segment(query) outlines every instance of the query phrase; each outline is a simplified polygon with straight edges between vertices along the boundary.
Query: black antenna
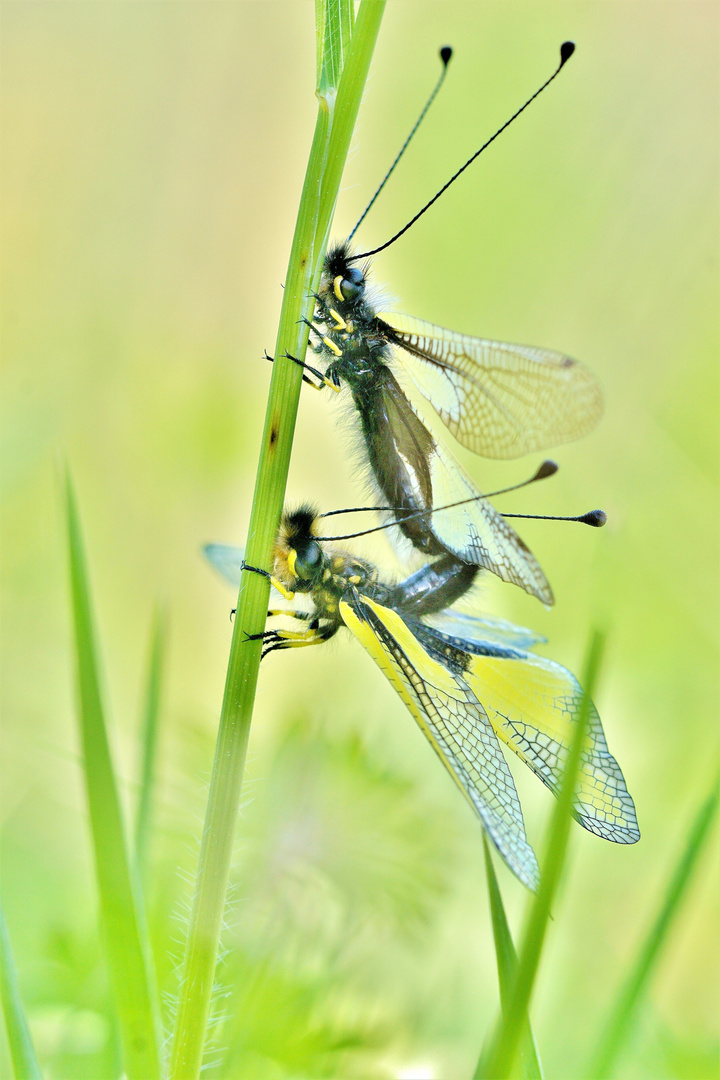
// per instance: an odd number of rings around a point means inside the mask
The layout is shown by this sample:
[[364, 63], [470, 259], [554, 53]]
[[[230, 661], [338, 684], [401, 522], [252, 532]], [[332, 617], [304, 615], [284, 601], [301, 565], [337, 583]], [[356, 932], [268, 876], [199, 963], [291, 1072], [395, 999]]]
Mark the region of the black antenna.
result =
[[[488, 495], [478, 495], [439, 507], [422, 510], [372, 528], [354, 533], [328, 537], [314, 537], [321, 542], [329, 542], [356, 538], [404, 524], [409, 521], [432, 516], [433, 514], [488, 498]], [[522, 518], [540, 520], [572, 521], [586, 524], [598, 528], [606, 524], [607, 516], [603, 510], [595, 510], [580, 516], [571, 517], [527, 514], [501, 514], [506, 518]], [[530, 481], [489, 495], [501, 494], [553, 474], [558, 469], [554, 462], [544, 462]], [[333, 513], [342, 513], [351, 511], [338, 511], [318, 516], [329, 516]], [[555, 466], [548, 471], [544, 471], [546, 466]]]
[[[492, 492], [478, 495], [462, 502], [471, 502], [481, 498], [488, 499], [512, 491], [520, 489], [537, 481], [553, 475], [558, 471], [559, 467], [555, 461], [545, 460], [530, 478], [509, 487]], [[366, 506], [336, 510], [317, 515], [322, 518], [350, 513], [375, 511], [397, 513], [402, 512], [398, 507], [390, 507]], [[436, 510], [422, 511], [412, 517], [420, 516], [450, 508], [448, 507], [441, 507]], [[402, 518], [403, 522], [409, 518]], [[454, 506], [460, 504], [450, 504]]]
[[586, 524], [592, 527], [597, 528], [604, 526], [607, 520], [607, 516], [605, 512], [601, 510], [594, 510], [580, 516], [574, 517], [569, 517], [541, 515], [515, 514], [503, 514], [502, 516], [508, 518], [523, 518], [540, 520], [575, 521]]
[[[357, 538], [392, 527], [401, 525], [408, 521], [424, 517], [429, 517], [436, 513], [469, 503], [486, 496], [478, 496], [440, 507], [415, 513], [367, 530], [345, 535], [329, 537], [313, 537], [318, 541], [327, 542]], [[579, 516], [559, 516], [524, 514], [500, 514], [504, 518], [520, 518], [536, 520], [546, 520], [576, 522], [583, 523], [592, 527], [597, 528], [604, 526], [607, 520], [607, 514], [601, 510], [595, 510]]]
[[444, 46], [439, 53], [443, 66], [440, 76], [433, 90], [420, 115], [388, 171], [356, 224], [347, 238], [347, 242], [350, 242], [375, 202], [400, 160], [438, 93], [446, 75], [447, 67], [452, 55], [452, 47]]
[[353, 262], [376, 254], [390, 246], [406, 232], [440, 197], [484, 150], [507, 128], [556, 77], [575, 50], [575, 42], [567, 41], [560, 46], [560, 63], [555, 71], [525, 103], [512, 115], [508, 121], [499, 128], [491, 138], [487, 140], [443, 186], [415, 216], [400, 230], [386, 242], [373, 250], [352, 256], [348, 261]]

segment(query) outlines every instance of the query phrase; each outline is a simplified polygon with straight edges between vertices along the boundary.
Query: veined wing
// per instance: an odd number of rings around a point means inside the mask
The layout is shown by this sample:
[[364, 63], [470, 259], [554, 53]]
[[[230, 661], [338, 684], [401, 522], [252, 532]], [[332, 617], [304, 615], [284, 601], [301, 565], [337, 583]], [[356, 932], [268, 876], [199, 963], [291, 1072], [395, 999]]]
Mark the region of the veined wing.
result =
[[[486, 499], [478, 499], [461, 506], [434, 512], [429, 519], [429, 525], [436, 537], [447, 549], [466, 561], [490, 569], [502, 579], [516, 584], [548, 605], [555, 603], [552, 590], [538, 562], [515, 531]], [[478, 496], [479, 492], [473, 481], [441, 443], [436, 443], [429, 460], [432, 489], [432, 506], [445, 506]]]
[[208, 543], [203, 548], [203, 553], [212, 566], [219, 572], [222, 577], [232, 585], [239, 587], [241, 579], [244, 556], [244, 549], [240, 547], [216, 543]]
[[493, 643], [527, 650], [537, 644], [545, 642], [546, 638], [532, 630], [499, 618], [487, 618], [449, 609], [438, 613], [422, 617], [422, 622], [448, 636], [463, 640], [467, 643]]
[[358, 597], [355, 601], [341, 600], [340, 611], [342, 619], [379, 666], [410, 711], [464, 795], [480, 818], [488, 835], [510, 868], [524, 884], [533, 889], [537, 887], [538, 869], [534, 853], [526, 838], [521, 808], [512, 778], [496, 736], [482, 707], [465, 681], [427, 653], [398, 613], [365, 597]]
[[[471, 645], [472, 657], [464, 677], [482, 703], [496, 733], [540, 778], [555, 794], [559, 792], [574, 726], [577, 722], [583, 695], [580, 685], [571, 673], [553, 661], [517, 650], [488, 647], [486, 655], [479, 654], [478, 645]], [[623, 844], [635, 843], [640, 836], [633, 802], [616, 759], [610, 754], [598, 713], [591, 702], [588, 733], [574, 803], [575, 817], [587, 830], [608, 840]]]
[[[208, 561], [223, 578], [236, 588], [239, 588], [242, 572], [245, 550], [241, 547], [216, 543], [209, 543], [203, 547], [203, 553]], [[287, 602], [277, 590], [271, 586], [270, 599], [273, 608], [288, 608]], [[302, 603], [293, 602], [293, 608], [302, 607]]]
[[492, 341], [459, 334], [405, 314], [381, 312], [380, 319], [392, 328], [391, 339], [414, 358], [410, 361], [403, 356], [403, 364], [423, 395], [430, 401], [454, 436], [466, 447], [488, 458], [509, 459], [577, 439], [591, 431], [601, 416], [603, 407], [601, 389], [592, 374], [576, 361], [559, 352], [533, 347]]

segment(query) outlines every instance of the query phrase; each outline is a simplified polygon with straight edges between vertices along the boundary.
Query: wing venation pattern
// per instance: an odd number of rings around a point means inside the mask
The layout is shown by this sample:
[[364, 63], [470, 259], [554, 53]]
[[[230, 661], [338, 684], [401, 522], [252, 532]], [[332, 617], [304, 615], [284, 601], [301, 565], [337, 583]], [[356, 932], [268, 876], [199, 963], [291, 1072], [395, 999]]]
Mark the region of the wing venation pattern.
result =
[[510, 772], [495, 734], [482, 707], [471, 689], [462, 678], [428, 655], [398, 613], [362, 596], [353, 606], [343, 600], [340, 605], [342, 619], [380, 667], [410, 711], [457, 784], [480, 818], [490, 838], [517, 877], [532, 889], [537, 888], [538, 868], [534, 853], [527, 840], [520, 804]]
[[535, 347], [499, 342], [463, 335], [401, 313], [382, 312], [379, 319], [393, 330], [389, 337], [406, 352], [401, 361], [418, 388], [431, 403], [454, 436], [467, 448], [489, 458], [507, 459], [542, 450], [579, 438], [590, 432], [602, 415], [602, 393], [594, 376], [578, 362], [561, 353]]

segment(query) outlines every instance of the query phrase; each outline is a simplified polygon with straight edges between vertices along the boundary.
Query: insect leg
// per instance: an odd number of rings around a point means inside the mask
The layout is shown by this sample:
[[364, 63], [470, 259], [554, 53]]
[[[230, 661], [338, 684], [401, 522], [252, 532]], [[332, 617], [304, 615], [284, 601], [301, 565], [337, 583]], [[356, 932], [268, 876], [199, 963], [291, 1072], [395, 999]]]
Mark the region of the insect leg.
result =
[[312, 646], [321, 644], [336, 632], [336, 627], [331, 628], [309, 629], [303, 632], [289, 631], [277, 631], [265, 632], [265, 641], [272, 642], [264, 647], [261, 657], [262, 660], [268, 653], [276, 650]]
[[[297, 359], [297, 358], [285, 352], [285, 357], [291, 360], [306, 370], [309, 371], [321, 380], [320, 385], [316, 384], [304, 372], [302, 377], [303, 381], [316, 390], [322, 390], [326, 384], [325, 378], [321, 372]], [[274, 357], [271, 357], [265, 350], [264, 357], [271, 362], [274, 362]]]
[[269, 618], [284, 616], [293, 618], [300, 621], [309, 621], [317, 617], [314, 613], [300, 610], [276, 609], [269, 609], [266, 616]]
[[[322, 331], [306, 318], [301, 319], [320, 339], [323, 344], [338, 358], [342, 356], [342, 351], [336, 343], [322, 333]], [[343, 329], [345, 325], [343, 321]]]
[[330, 374], [324, 374], [317, 369], [311, 366], [286, 352], [284, 356], [300, 366], [305, 370], [310, 372], [320, 380], [319, 386], [315, 384], [305, 376], [303, 376], [304, 381], [308, 382], [315, 390], [321, 390], [326, 386], [338, 393], [341, 388], [340, 384], [334, 372], [330, 371]]
[[286, 600], [291, 601], [294, 599], [295, 593], [287, 589], [284, 584], [265, 570], [248, 564], [243, 559], [242, 566], [242, 570], [247, 570], [268, 578], [271, 584]]

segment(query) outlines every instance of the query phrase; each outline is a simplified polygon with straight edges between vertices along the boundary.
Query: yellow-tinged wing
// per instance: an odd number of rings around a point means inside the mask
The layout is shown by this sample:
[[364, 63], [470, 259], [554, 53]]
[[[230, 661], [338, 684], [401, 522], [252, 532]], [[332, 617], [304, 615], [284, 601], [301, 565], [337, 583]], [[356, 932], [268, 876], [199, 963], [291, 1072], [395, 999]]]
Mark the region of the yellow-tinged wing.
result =
[[356, 602], [340, 601], [340, 613], [344, 622], [370, 654], [394, 687], [482, 822], [488, 835], [510, 868], [524, 884], [533, 889], [537, 887], [538, 871], [536, 859], [526, 837], [521, 807], [511, 775], [496, 736], [481, 705], [465, 681], [427, 653], [398, 613], [365, 597], [358, 597]]
[[509, 459], [571, 441], [588, 433], [597, 424], [603, 409], [601, 389], [592, 374], [575, 360], [552, 350], [492, 341], [459, 334], [405, 314], [383, 311], [378, 317], [393, 329], [392, 339], [414, 358], [403, 357], [403, 365], [424, 396], [430, 401], [454, 436], [466, 447], [488, 458]]
[[[486, 499], [478, 499], [446, 510], [434, 511], [429, 521], [433, 533], [446, 548], [467, 562], [488, 568], [502, 579], [516, 584], [548, 605], [555, 603], [552, 589], [536, 559], [515, 531]], [[436, 443], [429, 459], [433, 506], [447, 506], [479, 495], [477, 487], [457, 461], [441, 443]]]
[[[558, 663], [527, 653], [516, 659], [504, 656], [500, 655], [473, 655], [464, 677], [482, 703], [496, 733], [540, 778], [556, 795], [559, 790], [574, 726], [577, 722], [583, 692], [575, 677]], [[636, 842], [640, 837], [634, 805], [618, 763], [609, 752], [601, 722], [595, 707], [591, 704], [589, 727], [574, 804], [576, 819], [589, 831], [614, 842], [628, 844]]]

